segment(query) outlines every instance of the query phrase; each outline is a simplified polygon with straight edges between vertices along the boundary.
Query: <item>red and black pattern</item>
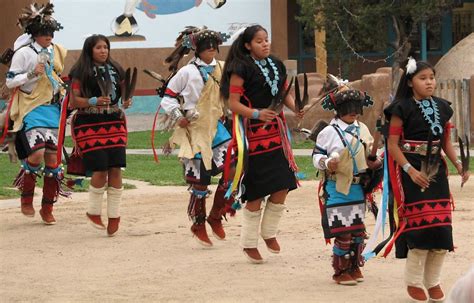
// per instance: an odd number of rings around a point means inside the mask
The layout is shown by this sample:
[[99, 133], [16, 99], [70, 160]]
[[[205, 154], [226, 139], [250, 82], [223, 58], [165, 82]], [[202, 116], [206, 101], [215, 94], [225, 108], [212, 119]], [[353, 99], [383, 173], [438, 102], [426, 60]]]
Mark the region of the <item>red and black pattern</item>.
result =
[[84, 124], [75, 123], [74, 129], [74, 133], [77, 146], [78, 146], [83, 154], [98, 149], [118, 147], [126, 147], [127, 139], [127, 132], [125, 124], [125, 121], [120, 119], [111, 121], [100, 122]]
[[125, 150], [127, 142], [127, 131], [125, 119], [121, 113], [103, 114], [91, 114], [79, 113], [74, 117], [73, 128], [73, 133], [76, 147], [83, 156], [84, 164], [87, 171], [103, 171], [113, 167], [126, 167], [126, 159]]
[[249, 155], [255, 155], [272, 151], [278, 149], [282, 149], [282, 142], [278, 125], [276, 119], [272, 121], [265, 124], [264, 122], [251, 123], [248, 129], [247, 136], [249, 147]]
[[404, 214], [405, 214], [406, 222], [405, 232], [412, 230], [421, 229], [429, 227], [442, 226], [450, 226], [452, 222], [451, 211], [451, 204], [449, 199], [441, 199], [435, 200], [421, 201], [407, 205]]

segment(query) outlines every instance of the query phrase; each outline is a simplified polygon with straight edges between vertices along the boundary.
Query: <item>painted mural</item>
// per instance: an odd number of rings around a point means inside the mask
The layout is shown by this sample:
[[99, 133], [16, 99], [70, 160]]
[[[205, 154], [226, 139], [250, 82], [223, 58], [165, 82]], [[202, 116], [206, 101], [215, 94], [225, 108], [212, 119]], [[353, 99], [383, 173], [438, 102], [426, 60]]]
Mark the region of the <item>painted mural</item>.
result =
[[57, 33], [55, 39], [70, 49], [80, 49], [85, 38], [90, 35], [99, 33], [108, 36], [115, 48], [136, 48], [169, 47], [173, 46], [175, 37], [186, 25], [207, 26], [215, 30], [232, 34], [241, 27], [258, 23], [270, 30], [271, 26], [270, 13], [270, 0], [100, 0], [51, 0], [54, 4], [57, 18], [64, 25], [64, 30]]

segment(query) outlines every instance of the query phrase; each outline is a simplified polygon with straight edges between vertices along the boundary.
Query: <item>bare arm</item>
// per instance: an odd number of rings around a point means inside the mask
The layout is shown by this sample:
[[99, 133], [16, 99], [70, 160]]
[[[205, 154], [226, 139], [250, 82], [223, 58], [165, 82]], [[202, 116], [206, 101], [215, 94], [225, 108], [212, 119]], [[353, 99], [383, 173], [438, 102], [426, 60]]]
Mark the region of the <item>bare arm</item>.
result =
[[[240, 94], [231, 92], [229, 95], [229, 107], [231, 111], [235, 113], [243, 116], [247, 118], [252, 118], [253, 113], [255, 110], [245, 105], [240, 102]], [[258, 119], [262, 121], [266, 122], [270, 121], [275, 118], [276, 114], [274, 111], [266, 109], [259, 110], [259, 115]], [[243, 87], [244, 81], [241, 77], [233, 73], [230, 78], [230, 86]]]
[[95, 102], [89, 100], [93, 98], [90, 98], [82, 97], [80, 91], [78, 82], [73, 80], [71, 94], [70, 107], [73, 108], [86, 108], [92, 106], [108, 106], [106, 105], [110, 103], [110, 97], [98, 97], [96, 98], [97, 100], [95, 105], [91, 104]]
[[[395, 160], [397, 164], [403, 167], [405, 164], [409, 163], [398, 145], [400, 139], [400, 135], [390, 134], [388, 138], [388, 150], [390, 154]], [[425, 176], [419, 171], [413, 167], [410, 167], [407, 172], [411, 178], [413, 182], [417, 184], [422, 188], [426, 188], [429, 186], [429, 182], [426, 176]], [[403, 121], [397, 115], [392, 115], [390, 122], [390, 127], [392, 128], [403, 127]]]

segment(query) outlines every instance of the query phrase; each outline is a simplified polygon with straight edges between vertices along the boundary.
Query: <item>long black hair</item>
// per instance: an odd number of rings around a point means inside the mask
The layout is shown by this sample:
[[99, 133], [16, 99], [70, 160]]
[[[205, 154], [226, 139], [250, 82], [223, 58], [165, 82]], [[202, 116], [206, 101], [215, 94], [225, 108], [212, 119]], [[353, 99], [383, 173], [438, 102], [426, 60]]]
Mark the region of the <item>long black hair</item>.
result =
[[[416, 69], [413, 73], [407, 74], [406, 70], [406, 66], [404, 72], [400, 80], [395, 97], [395, 100], [400, 100], [412, 98], [414, 94], [413, 93], [413, 88], [408, 85], [409, 81], [411, 81], [415, 75], [422, 71], [426, 69], [431, 69], [435, 74], [435, 70], [433, 66], [429, 63], [425, 61], [417, 61], [416, 64]], [[405, 63], [405, 66], [408, 62], [408, 59]]]
[[115, 69], [119, 75], [120, 79], [123, 79], [124, 75], [123, 68], [115, 61], [111, 58], [110, 51], [110, 41], [103, 35], [98, 34], [88, 37], [85, 41], [79, 58], [76, 62], [71, 69], [70, 74], [70, 78], [79, 80], [81, 84], [80, 90], [83, 97], [92, 97], [93, 93], [89, 84], [95, 82], [94, 71], [93, 49], [96, 44], [100, 41], [104, 41], [106, 43], [109, 50], [109, 54], [106, 63], [112, 65]]
[[262, 31], [268, 32], [265, 28], [260, 25], [252, 25], [254, 26], [247, 27], [243, 33], [234, 41], [228, 53], [225, 63], [224, 70], [222, 75], [220, 91], [225, 100], [229, 98], [229, 94], [230, 78], [233, 71], [242, 69], [242, 67], [249, 66], [253, 64], [249, 57], [250, 52], [245, 46], [246, 43], [250, 43], [253, 39], [257, 32]]

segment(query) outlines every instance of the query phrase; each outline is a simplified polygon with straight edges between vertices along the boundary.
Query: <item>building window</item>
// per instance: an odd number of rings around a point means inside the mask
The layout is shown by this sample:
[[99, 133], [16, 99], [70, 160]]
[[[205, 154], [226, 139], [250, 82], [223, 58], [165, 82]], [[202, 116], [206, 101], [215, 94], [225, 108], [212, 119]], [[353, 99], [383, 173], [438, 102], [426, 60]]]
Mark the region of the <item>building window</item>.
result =
[[473, 32], [474, 32], [474, 4], [469, 3], [469, 4], [465, 3], [463, 8], [453, 10], [453, 43], [455, 44]]

